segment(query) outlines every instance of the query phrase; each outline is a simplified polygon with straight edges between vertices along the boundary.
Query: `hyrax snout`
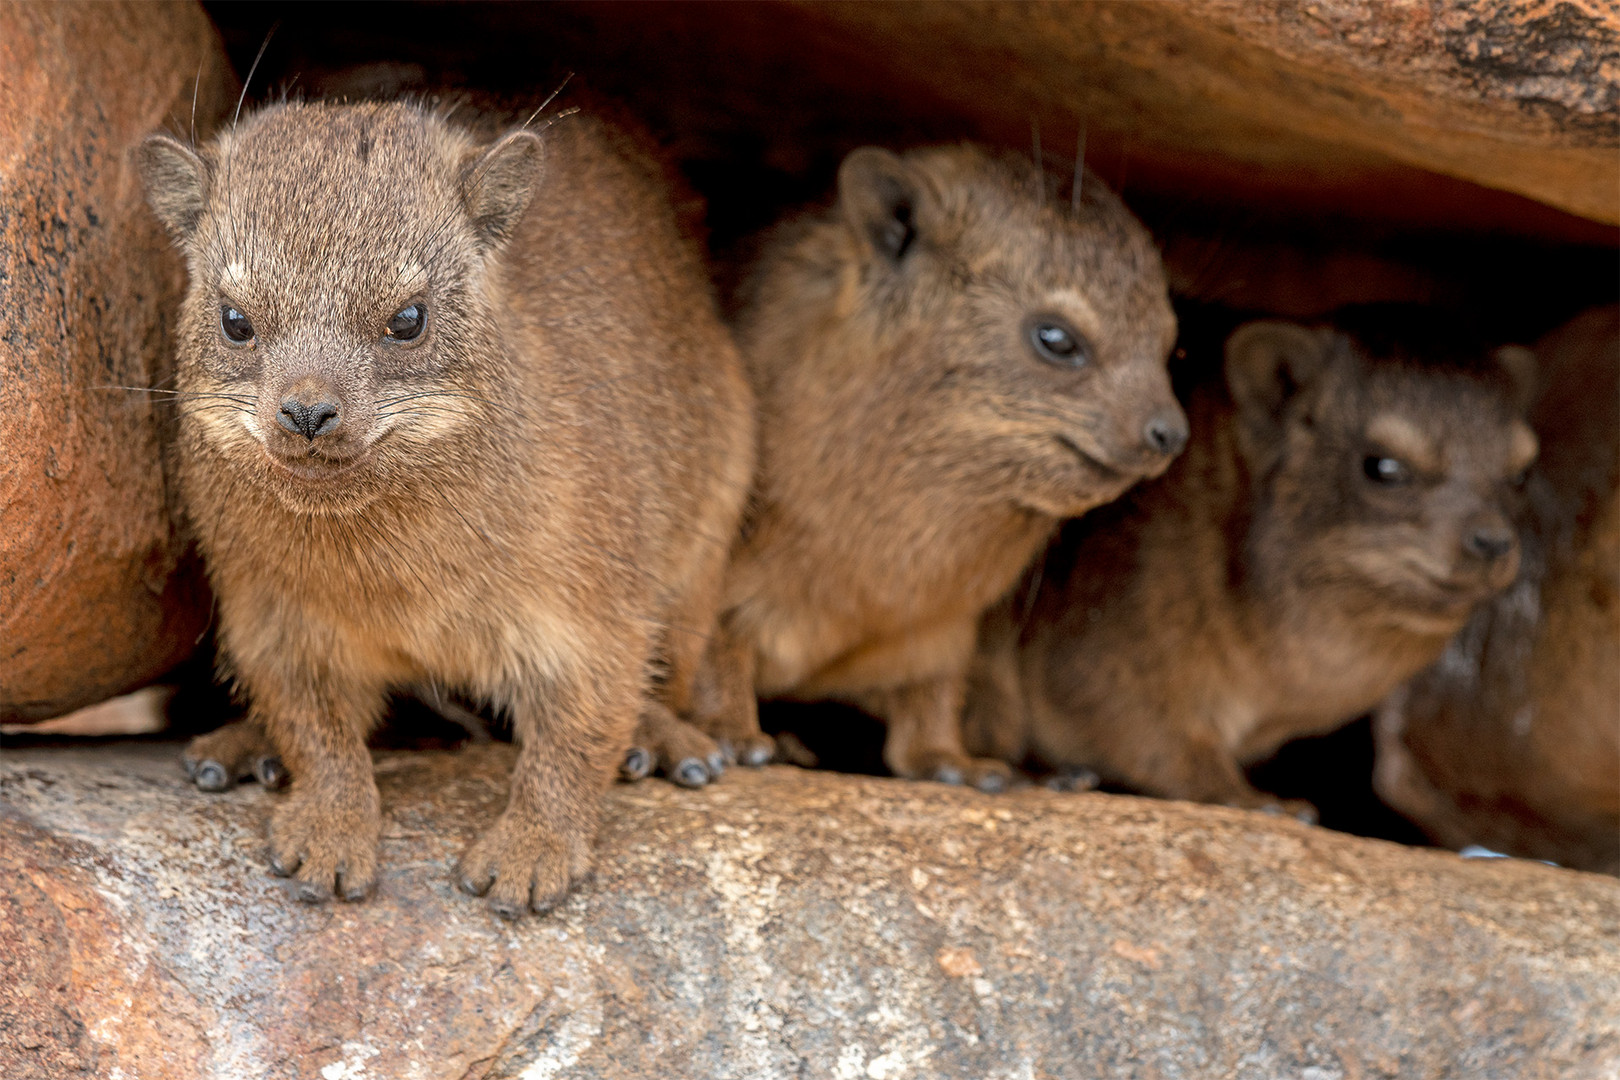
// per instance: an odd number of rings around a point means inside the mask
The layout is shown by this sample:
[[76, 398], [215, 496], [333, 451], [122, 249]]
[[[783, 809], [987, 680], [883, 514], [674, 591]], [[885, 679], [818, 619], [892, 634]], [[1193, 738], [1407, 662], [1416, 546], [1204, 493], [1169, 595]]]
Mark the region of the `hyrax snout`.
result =
[[[1090, 176], [1077, 200], [1047, 198], [1051, 182], [1027, 164], [962, 144], [896, 153], [870, 147], [850, 153], [839, 170], [835, 205], [782, 225], [767, 241], [738, 298], [735, 327], [761, 406], [760, 464], [748, 523], [729, 570], [722, 632], [700, 702], [705, 727], [749, 761], [763, 758], [754, 696], [841, 700], [861, 705], [889, 723], [886, 759], [896, 774], [999, 786], [1007, 775], [1001, 763], [968, 759], [957, 726], [978, 615], [1012, 585], [1062, 517], [1080, 514], [1163, 470], [1187, 438], [1187, 421], [1171, 390], [1165, 364], [1176, 330], [1160, 260], [1149, 235], [1116, 198]], [[643, 732], [671, 766], [680, 760], [660, 732]]]
[[1225, 386], [1203, 385], [1191, 400], [1193, 443], [1166, 475], [1066, 528], [1027, 581], [985, 620], [966, 724], [974, 750], [1015, 762], [1030, 758], [1055, 769], [1083, 767], [1151, 794], [1256, 807], [1273, 803], [1245, 781], [1240, 766], [1264, 758], [1289, 738], [1330, 729], [1354, 717], [1437, 656], [1474, 607], [1511, 583], [1519, 560], [1512, 520], [1538, 443], [1522, 416], [1533, 374], [1530, 354], [1513, 346], [1495, 351], [1469, 341], [1459, 321], [1422, 309], [1383, 307], [1346, 312], [1330, 326], [1257, 321], [1238, 328], [1225, 342]]
[[644, 708], [685, 709], [719, 601], [720, 578], [753, 467], [753, 409], [740, 359], [717, 313], [697, 253], [677, 227], [659, 170], [631, 136], [588, 113], [486, 142], [423, 106], [288, 104], [257, 112], [197, 151], [160, 135], [147, 141], [140, 160], [152, 203], [186, 254], [190, 282], [177, 329], [179, 412], [174, 450], [184, 501], [216, 593], [222, 664], [249, 706], [246, 722], [213, 738], [232, 755], [215, 780], [274, 749], [292, 780], [270, 821], [271, 868], [296, 879], [300, 898], [361, 897], [374, 883], [381, 808], [364, 740], [392, 689], [423, 685], [457, 691], [510, 714], [521, 745], [506, 811], [463, 855], [456, 880], [504, 915], [550, 907], [588, 868], [599, 803]]

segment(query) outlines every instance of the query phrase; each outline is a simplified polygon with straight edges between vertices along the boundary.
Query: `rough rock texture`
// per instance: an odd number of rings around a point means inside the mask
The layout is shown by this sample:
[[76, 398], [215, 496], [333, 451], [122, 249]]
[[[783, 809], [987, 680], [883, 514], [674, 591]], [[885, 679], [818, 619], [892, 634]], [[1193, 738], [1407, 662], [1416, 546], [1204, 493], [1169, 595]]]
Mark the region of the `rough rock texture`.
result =
[[1531, 484], [1523, 569], [1515, 586], [1476, 615], [1435, 666], [1385, 703], [1377, 719], [1377, 787], [1384, 799], [1449, 847], [1478, 843], [1505, 852], [1620, 875], [1620, 396], [1620, 307], [1590, 311], [1537, 344], [1545, 389], [1534, 416], [1543, 451]]
[[273, 795], [252, 787], [202, 797], [182, 782], [171, 744], [122, 744], [94, 750], [10, 750], [0, 762], [0, 1076], [37, 1077], [606, 1078], [931, 1078], [1060, 1077], [1561, 1080], [1612, 1078], [1620, 1055], [1620, 881], [1537, 865], [1404, 849], [1238, 811], [1032, 789], [997, 798], [931, 785], [775, 769], [737, 775], [696, 794], [657, 781], [616, 789], [609, 798], [597, 877], [552, 916], [510, 926], [449, 886], [448, 863], [502, 802], [510, 747], [378, 756], [385, 817], [381, 892], [362, 905], [299, 907], [262, 868], [262, 821]]
[[896, 71], [937, 93], [946, 106], [968, 117], [996, 116], [1026, 131], [1031, 116], [1075, 125], [1085, 121], [1103, 144], [1129, 138], [1132, 154], [1213, 183], [1357, 192], [1360, 203], [1386, 195], [1400, 165], [1526, 196], [1598, 222], [1620, 223], [1620, 9], [1605, 0], [1416, 0], [1400, 4], [1339, 0], [1206, 0], [1178, 3], [1073, 3], [1061, 0], [1011, 4], [982, 0], [895, 5], [797, 1], [815, 19], [841, 28], [883, 53]]
[[129, 153], [140, 138], [163, 125], [185, 130], [196, 84], [199, 126], [222, 109], [221, 85], [231, 78], [212, 26], [193, 4], [0, 4], [0, 317], [0, 718], [0, 722], [46, 718], [129, 689], [169, 668], [192, 648], [208, 617], [200, 576], [171, 524], [159, 460], [158, 424], [167, 408], [149, 395], [110, 388], [154, 386], [169, 344], [166, 312], [181, 288], [182, 266], [146, 206]]

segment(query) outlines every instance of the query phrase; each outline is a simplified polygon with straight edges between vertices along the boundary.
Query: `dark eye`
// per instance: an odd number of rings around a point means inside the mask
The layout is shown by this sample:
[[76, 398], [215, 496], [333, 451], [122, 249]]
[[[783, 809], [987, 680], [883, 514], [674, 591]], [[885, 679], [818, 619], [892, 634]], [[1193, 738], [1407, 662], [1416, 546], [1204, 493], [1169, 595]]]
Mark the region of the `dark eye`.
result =
[[222, 332], [229, 341], [239, 344], [250, 343], [256, 334], [250, 320], [238, 310], [228, 305], [222, 305], [220, 320]]
[[1049, 316], [1040, 316], [1030, 321], [1028, 332], [1030, 342], [1037, 356], [1045, 362], [1062, 368], [1077, 369], [1086, 365], [1091, 359], [1090, 346], [1081, 335], [1063, 320]]
[[1380, 484], [1391, 486], [1403, 484], [1412, 479], [1408, 467], [1397, 459], [1389, 457], [1368, 456], [1363, 463], [1363, 470], [1368, 479]]
[[426, 309], [425, 304], [418, 302], [406, 306], [395, 313], [389, 320], [386, 327], [386, 338], [397, 341], [410, 341], [419, 337], [425, 324]]

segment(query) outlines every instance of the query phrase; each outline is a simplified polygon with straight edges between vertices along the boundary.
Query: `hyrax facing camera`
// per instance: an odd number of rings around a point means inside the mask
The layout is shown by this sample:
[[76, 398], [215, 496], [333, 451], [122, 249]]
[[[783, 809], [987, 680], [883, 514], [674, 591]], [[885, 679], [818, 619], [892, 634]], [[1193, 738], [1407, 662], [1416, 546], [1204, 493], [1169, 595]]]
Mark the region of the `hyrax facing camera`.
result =
[[[885, 760], [898, 775], [1000, 787], [1008, 774], [1001, 762], [969, 760], [958, 733], [964, 685], [980, 614], [1010, 587], [1062, 517], [1083, 513], [1163, 469], [1187, 438], [1186, 420], [1172, 394], [1164, 364], [1176, 333], [1160, 259], [1148, 234], [1117, 198], [1089, 176], [1078, 199], [1048, 199], [1048, 179], [1021, 160], [998, 158], [967, 145], [895, 153], [858, 149], [841, 164], [836, 206], [787, 224], [772, 235], [741, 294], [735, 329], [760, 402], [760, 465], [747, 525], [728, 574], [722, 631], [699, 704], [707, 729], [751, 761], [763, 757], [754, 698], [844, 699], [888, 721]], [[665, 732], [642, 735], [677, 766]]]
[[191, 280], [179, 323], [177, 464], [187, 510], [216, 589], [222, 662], [293, 777], [270, 822], [272, 869], [296, 878], [301, 899], [362, 896], [375, 880], [380, 805], [364, 740], [391, 688], [422, 683], [461, 690], [509, 712], [522, 745], [506, 812], [462, 857], [457, 880], [505, 915], [552, 906], [588, 867], [600, 796], [625, 750], [658, 666], [664, 702], [685, 709], [752, 465], [752, 410], [745, 377], [704, 282], [698, 257], [678, 231], [657, 169], [624, 134], [588, 116], [567, 117], [542, 135], [515, 129], [487, 146], [429, 109], [405, 104], [287, 104], [252, 115], [197, 152], [161, 135], [148, 139], [140, 157], [152, 204], [184, 248]]
[[1225, 342], [1227, 395], [1208, 387], [1190, 401], [1194, 441], [1165, 477], [1066, 527], [1036, 572], [986, 620], [967, 721], [972, 748], [1013, 762], [1032, 757], [1051, 767], [1088, 767], [1110, 780], [1156, 795], [1258, 808], [1276, 803], [1247, 784], [1240, 766], [1265, 758], [1287, 739], [1331, 729], [1375, 704], [1390, 689], [1436, 658], [1476, 605], [1511, 583], [1519, 558], [1511, 520], [1538, 443], [1522, 416], [1534, 372], [1527, 351], [1513, 347], [1492, 352], [1467, 341], [1458, 322], [1421, 309], [1375, 308], [1347, 314], [1331, 327], [1259, 321], [1241, 327]]

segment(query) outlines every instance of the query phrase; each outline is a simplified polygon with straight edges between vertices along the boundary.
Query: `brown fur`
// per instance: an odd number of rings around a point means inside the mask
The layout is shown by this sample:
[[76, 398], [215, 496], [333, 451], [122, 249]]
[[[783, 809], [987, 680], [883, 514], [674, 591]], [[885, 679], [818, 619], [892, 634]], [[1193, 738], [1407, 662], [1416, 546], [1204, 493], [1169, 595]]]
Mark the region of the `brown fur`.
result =
[[[1435, 658], [1475, 605], [1511, 581], [1518, 559], [1508, 514], [1518, 496], [1513, 479], [1531, 462], [1536, 442], [1518, 414], [1524, 350], [1503, 352], [1498, 365], [1476, 355], [1446, 362], [1448, 326], [1425, 313], [1374, 308], [1353, 318], [1354, 331], [1257, 322], [1237, 329], [1226, 344], [1226, 395], [1214, 390], [1191, 398], [1194, 441], [1166, 476], [1066, 529], [1026, 588], [986, 619], [967, 723], [972, 748], [1009, 760], [1094, 769], [1105, 778], [1160, 796], [1260, 807], [1275, 803], [1247, 783], [1239, 766], [1263, 759], [1289, 738], [1329, 730], [1374, 704], [1385, 692]], [[1412, 474], [1406, 483], [1382, 485], [1366, 474], [1369, 461], [1399, 457]], [[1489, 559], [1468, 549], [1472, 537], [1510, 545]]]
[[[963, 684], [980, 613], [1010, 587], [1062, 517], [1082, 513], [1163, 468], [1185, 438], [1185, 420], [1170, 391], [1165, 364], [1175, 325], [1158, 256], [1148, 234], [1113, 195], [1090, 177], [1080, 206], [1045, 201], [1033, 170], [966, 145], [894, 154], [872, 148], [854, 151], [840, 169], [837, 205], [783, 227], [770, 239], [742, 294], [736, 330], [760, 404], [760, 468], [748, 523], [727, 577], [723, 636], [711, 658], [707, 727], [734, 747], [756, 747], [760, 739], [754, 698], [840, 699], [861, 705], [889, 723], [885, 760], [897, 775], [1000, 785], [1007, 773], [1001, 763], [968, 760], [958, 730]], [[1075, 370], [1041, 360], [1031, 341], [1029, 319], [1064, 319], [1089, 342], [1090, 360]], [[1144, 429], [1152, 422], [1167, 445], [1151, 446]]]
[[1474, 842], [1510, 854], [1547, 859], [1578, 868], [1620, 874], [1620, 397], [1620, 307], [1590, 311], [1537, 343], [1545, 389], [1533, 416], [1544, 451], [1532, 477], [1532, 498], [1525, 517], [1526, 557], [1518, 579], [1508, 591], [1479, 611], [1437, 664], [1390, 697], [1378, 712], [1376, 784], [1381, 795], [1440, 842], [1457, 848]]
[[[360, 897], [375, 879], [380, 806], [364, 741], [391, 688], [422, 683], [456, 689], [508, 711], [522, 747], [506, 812], [462, 857], [457, 880], [505, 915], [551, 907], [588, 868], [600, 797], [628, 743], [655, 667], [663, 674], [660, 707], [687, 708], [693, 672], [713, 621], [726, 551], [752, 467], [752, 410], [745, 377], [702, 278], [700, 260], [674, 224], [658, 170], [623, 134], [592, 117], [568, 117], [539, 135], [515, 130], [489, 148], [427, 109], [407, 104], [291, 104], [254, 114], [196, 154], [156, 135], [141, 156], [152, 203], [186, 250], [191, 278], [177, 342], [182, 406], [176, 454], [187, 508], [216, 591], [222, 660], [293, 776], [271, 818], [272, 868], [298, 878], [301, 898]], [[341, 406], [337, 429], [308, 436], [283, 425], [288, 398]], [[427, 303], [426, 330], [412, 343], [384, 339], [391, 315], [417, 300]], [[253, 320], [252, 346], [230, 343], [220, 329], [223, 303]]]

